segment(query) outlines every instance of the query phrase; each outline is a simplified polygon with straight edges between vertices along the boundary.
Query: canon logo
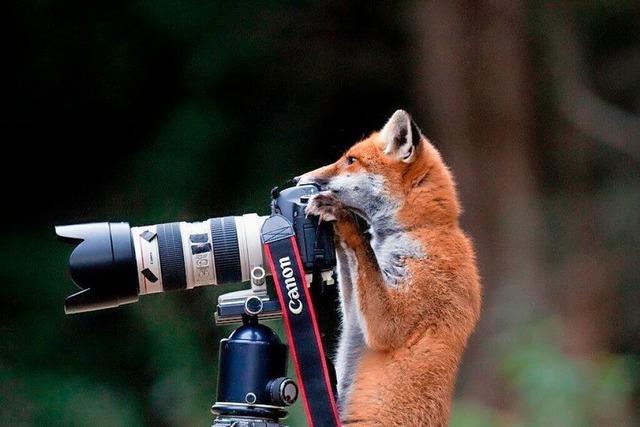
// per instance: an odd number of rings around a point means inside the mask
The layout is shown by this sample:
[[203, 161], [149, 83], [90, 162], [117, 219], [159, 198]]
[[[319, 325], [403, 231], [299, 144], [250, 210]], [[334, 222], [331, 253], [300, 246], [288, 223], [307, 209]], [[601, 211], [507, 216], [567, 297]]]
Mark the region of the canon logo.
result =
[[279, 259], [279, 262], [282, 274], [284, 278], [286, 288], [287, 288], [289, 299], [288, 307], [290, 312], [294, 314], [300, 314], [303, 308], [303, 304], [300, 300], [300, 295], [298, 289], [298, 287], [291, 264], [291, 259], [287, 256]]

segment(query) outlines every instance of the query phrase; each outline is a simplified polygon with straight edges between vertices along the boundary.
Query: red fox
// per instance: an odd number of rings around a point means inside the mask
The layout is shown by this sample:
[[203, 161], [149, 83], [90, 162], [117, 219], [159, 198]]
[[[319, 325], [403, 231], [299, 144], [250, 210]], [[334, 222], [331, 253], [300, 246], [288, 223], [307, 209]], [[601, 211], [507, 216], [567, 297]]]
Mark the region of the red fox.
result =
[[[398, 109], [380, 131], [355, 144], [336, 162], [298, 177], [298, 182], [316, 182], [323, 190], [309, 201], [306, 213], [333, 222], [339, 243], [337, 252], [342, 321], [341, 335], [335, 362], [338, 384], [338, 404], [344, 425], [373, 426], [446, 426], [448, 422], [456, 374], [466, 342], [479, 318], [481, 302], [481, 289], [472, 245], [459, 226], [460, 208], [452, 175], [436, 149], [423, 135], [408, 113]], [[353, 213], [363, 218], [370, 227], [370, 240], [361, 231]]]

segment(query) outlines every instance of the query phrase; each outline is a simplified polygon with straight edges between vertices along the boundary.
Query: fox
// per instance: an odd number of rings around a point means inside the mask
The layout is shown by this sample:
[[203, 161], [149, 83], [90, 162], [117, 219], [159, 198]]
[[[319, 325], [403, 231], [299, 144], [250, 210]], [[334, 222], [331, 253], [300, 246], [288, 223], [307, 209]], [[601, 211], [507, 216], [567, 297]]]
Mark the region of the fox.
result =
[[[335, 233], [341, 328], [334, 362], [337, 380], [337, 401], [341, 423], [352, 426], [448, 426], [456, 377], [462, 354], [480, 316], [481, 288], [472, 242], [459, 225], [461, 210], [452, 173], [433, 144], [427, 139], [407, 112], [398, 109], [381, 129], [353, 145], [336, 162], [293, 178], [298, 184], [313, 183], [320, 187], [320, 191], [309, 199], [305, 212], [333, 225]], [[363, 219], [369, 227], [368, 233], [363, 232], [357, 217]]]

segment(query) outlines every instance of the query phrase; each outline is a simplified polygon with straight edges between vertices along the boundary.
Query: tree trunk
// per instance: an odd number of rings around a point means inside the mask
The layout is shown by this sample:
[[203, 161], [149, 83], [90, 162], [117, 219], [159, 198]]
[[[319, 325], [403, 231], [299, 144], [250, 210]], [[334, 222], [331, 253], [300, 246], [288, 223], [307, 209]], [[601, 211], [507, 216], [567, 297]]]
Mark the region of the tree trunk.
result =
[[423, 110], [418, 114], [427, 119], [426, 134], [431, 136], [456, 176], [464, 212], [462, 220], [463, 226], [475, 242], [485, 295], [482, 318], [477, 331], [472, 339], [465, 359], [474, 365], [463, 367], [458, 385], [458, 393], [497, 407], [505, 407], [506, 393], [496, 371], [498, 355], [495, 350], [500, 347], [499, 334], [513, 329], [527, 320], [531, 312], [542, 304], [541, 260], [540, 243], [543, 238], [536, 176], [534, 116], [525, 11], [522, 1], [500, 0], [479, 3], [471, 1], [455, 0], [444, 2], [432, 1], [421, 5], [413, 14], [416, 33], [416, 102]]

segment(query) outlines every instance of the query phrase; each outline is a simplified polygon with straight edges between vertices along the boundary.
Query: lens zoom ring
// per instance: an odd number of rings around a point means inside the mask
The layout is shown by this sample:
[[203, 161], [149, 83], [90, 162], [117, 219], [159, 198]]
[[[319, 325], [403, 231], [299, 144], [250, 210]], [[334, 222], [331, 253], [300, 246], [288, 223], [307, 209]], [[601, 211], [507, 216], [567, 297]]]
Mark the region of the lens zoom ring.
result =
[[163, 287], [164, 291], [171, 290], [186, 289], [187, 285], [183, 251], [182, 240], [179, 223], [175, 222], [173, 223], [161, 224], [157, 225], [157, 236]]
[[242, 279], [241, 264], [238, 243], [236, 224], [234, 217], [224, 217], [220, 218], [213, 218], [210, 220], [211, 224], [211, 230], [217, 282], [219, 284], [233, 282], [240, 282]]

